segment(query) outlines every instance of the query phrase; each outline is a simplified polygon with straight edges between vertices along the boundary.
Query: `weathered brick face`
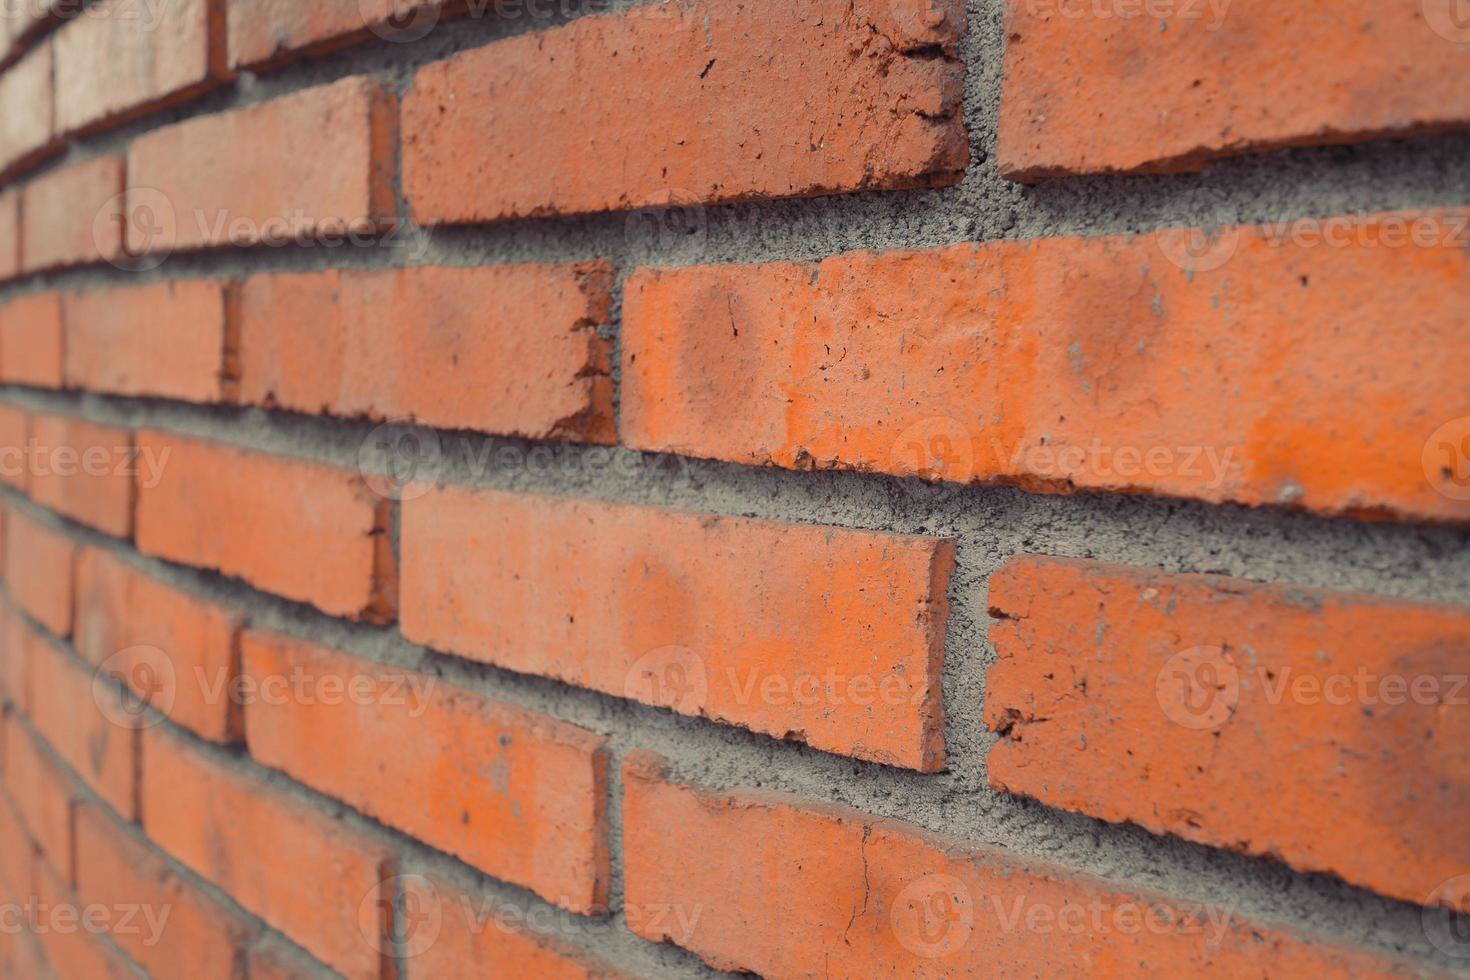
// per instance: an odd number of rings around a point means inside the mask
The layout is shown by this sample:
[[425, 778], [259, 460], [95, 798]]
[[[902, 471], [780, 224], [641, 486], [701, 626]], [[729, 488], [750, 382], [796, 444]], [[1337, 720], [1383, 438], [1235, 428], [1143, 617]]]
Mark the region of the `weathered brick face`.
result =
[[1470, 21], [1460, 0], [13, 0], [0, 8], [0, 979], [235, 980], [702, 977], [1470, 977]]

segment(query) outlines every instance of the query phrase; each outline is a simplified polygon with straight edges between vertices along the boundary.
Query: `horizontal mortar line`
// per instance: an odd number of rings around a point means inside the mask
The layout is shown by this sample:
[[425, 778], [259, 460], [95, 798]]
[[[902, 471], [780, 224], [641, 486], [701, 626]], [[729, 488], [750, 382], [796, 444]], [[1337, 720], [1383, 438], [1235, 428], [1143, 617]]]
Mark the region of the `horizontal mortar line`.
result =
[[[453, 880], [475, 883], [471, 887], [497, 903], [522, 913], [532, 910], [563, 922], [607, 922], [613, 932], [620, 928], [629, 942], [648, 947], [658, 946], [627, 930], [621, 908], [605, 916], [585, 915], [561, 909], [523, 886], [493, 876], [440, 849], [359, 810], [356, 806], [299, 781], [286, 772], [261, 764], [248, 752], [248, 744], [225, 746], [213, 743], [147, 706], [148, 727], [161, 726], [227, 770], [263, 781], [274, 790], [327, 816], [345, 820], [348, 827], [393, 848], [400, 874], [421, 870], [445, 874]], [[95, 665], [84, 659], [67, 640], [54, 636], [10, 600], [27, 625], [75, 666], [95, 673]], [[83, 790], [89, 799], [99, 799], [89, 785], [55, 750], [23, 709], [19, 712], [27, 729], [37, 736], [57, 765], [69, 774], [71, 783]], [[172, 864], [185, 869], [193, 880], [204, 883], [213, 894], [228, 894], [165, 852], [164, 845], [147, 837], [142, 825], [123, 818], [103, 801], [108, 812], [143, 837]], [[583, 935], [582, 930], [564, 928], [552, 934], [561, 936], [584, 948], [593, 948], [575, 937]], [[229, 904], [270, 931], [277, 931], [232, 899]], [[681, 948], [680, 954], [693, 958], [692, 966], [699, 961]], [[704, 971], [710, 976], [725, 976], [717, 971]]]
[[[1314, 933], [1368, 941], [1385, 949], [1406, 948], [1425, 958], [1437, 955], [1418, 931], [1419, 906], [1381, 896], [1328, 875], [1299, 872], [1264, 857], [1249, 857], [1071, 813], [983, 788], [973, 794], [979, 809], [947, 805], [944, 777], [926, 776], [845, 757], [700, 718], [688, 717], [544, 678], [535, 678], [410, 644], [393, 630], [349, 624], [202, 569], [169, 564], [164, 580], [231, 605], [247, 615], [250, 627], [273, 628], [385, 666], [421, 671], [483, 696], [529, 709], [605, 734], [619, 756], [636, 748], [652, 749], [678, 765], [695, 744], [702, 759], [718, 759], [726, 776], [710, 789], [770, 788], [818, 803], [836, 802], [880, 819], [891, 819], [963, 841], [1054, 864], [1123, 885], [1148, 887], [1177, 900], [1222, 904], [1212, 884], [1229, 881], [1237, 899], [1224, 907], [1241, 915], [1293, 925]], [[1029, 841], [990, 843], [1008, 816], [1033, 815], [1040, 808], [1048, 825], [1028, 831]], [[1154, 881], [1119, 874], [1103, 847], [1130, 853], [1146, 851]], [[165, 564], [134, 552], [127, 544], [78, 526], [74, 529], [145, 571]], [[1286, 907], [1278, 881], [1283, 873], [1300, 882], [1315, 882], [1309, 909]], [[376, 634], [375, 642], [343, 641], [342, 633]], [[1391, 939], [1372, 936], [1369, 925], [1389, 929]], [[916, 803], [934, 817], [910, 812]], [[781, 759], [786, 768], [772, 766], [773, 756]], [[352, 807], [319, 793], [338, 807]], [[0, 495], [10, 497], [15, 492], [0, 486]], [[251, 762], [256, 768], [290, 778]]]
[[[1000, 236], [978, 238], [956, 235], [944, 226], [944, 208], [920, 206], [934, 212], [934, 227], [912, 239], [831, 247], [799, 245], [795, 256], [783, 248], [759, 245], [754, 255], [747, 239], [752, 226], [767, 234], [777, 225], [789, 224], [792, 241], [802, 238], [801, 217], [780, 214], [796, 206], [824, 205], [834, 221], [850, 211], [854, 220], [882, 218], [869, 213], [889, 208], [899, 201], [922, 201], [947, 195], [962, 205], [962, 186], [945, 188], [881, 192], [883, 199], [865, 199], [858, 195], [781, 199], [705, 206], [710, 228], [732, 225], [732, 235], [715, 239], [719, 246], [689, 257], [678, 243], [665, 246], [663, 255], [634, 254], [625, 239], [629, 211], [460, 225], [418, 226], [404, 212], [390, 244], [326, 246], [292, 244], [282, 247], [260, 245], [201, 248], [173, 253], [163, 265], [144, 274], [113, 267], [104, 261], [21, 275], [0, 286], [0, 301], [35, 291], [148, 284], [187, 278], [229, 279], [271, 273], [408, 268], [439, 265], [468, 268], [537, 262], [566, 262], [610, 259], [626, 272], [643, 267], [681, 268], [709, 264], [743, 265], [782, 261], [812, 262], [857, 251], [932, 251], [958, 245], [1009, 243], [1078, 236], [1089, 238], [1148, 234], [1176, 227], [1218, 227], [1223, 223], [1213, 216], [1220, 202], [1209, 201], [1210, 212], [1157, 214], [1141, 222], [1119, 217], [1099, 228], [1095, 221], [1068, 223], [1045, 234], [1030, 233], [1020, 221]], [[1470, 205], [1470, 195], [1443, 188], [1428, 198], [1415, 194], [1400, 200], [1379, 185], [1372, 199], [1348, 208], [1305, 201], [1238, 224], [1248, 226], [1276, 221], [1459, 207]], [[484, 253], [499, 250], [507, 254], [464, 257], [467, 246]], [[407, 256], [423, 241], [430, 254]], [[534, 254], [514, 254], [517, 247], [531, 249]], [[1115, 213], [1125, 215], [1130, 208], [1120, 204]], [[735, 217], [742, 212], [754, 212], [754, 217]]]
[[[1284, 543], [1299, 559], [1289, 577], [1260, 567], [1250, 555], [1228, 575], [1249, 580], [1438, 602], [1470, 602], [1469, 583], [1458, 566], [1470, 571], [1470, 528], [1332, 518], [1275, 508], [1255, 508], [1124, 494], [1043, 495], [999, 485], [926, 484], [922, 480], [843, 470], [801, 471], [569, 443], [540, 442], [474, 433], [431, 430], [449, 450], [435, 480], [442, 485], [686, 511], [799, 525], [952, 538], [958, 542], [960, 568], [973, 568], [976, 544], [994, 548], [1021, 539], [1007, 554], [1031, 551], [1131, 565], [1158, 566], [1150, 542], [1125, 539], [1114, 548], [1066, 534], [1066, 527], [1095, 530], [1100, 511], [1115, 513], [1106, 526], [1129, 531], [1164, 509], [1177, 531], [1199, 532], [1223, 516], [1240, 523], [1201, 538], [1202, 543], [1246, 540], [1260, 554]], [[91, 393], [0, 386], [3, 402], [30, 412], [65, 415], [104, 425], [148, 429], [292, 460], [356, 470], [360, 446], [378, 426], [373, 422], [224, 405], [200, 405], [156, 399], [128, 399]], [[1403, 548], [1399, 577], [1389, 568], [1353, 568], [1350, 587], [1335, 581], [1345, 550], [1374, 542]], [[1006, 507], [1047, 513], [1049, 527], [1016, 532], [984, 517], [1005, 517]], [[892, 497], [854, 516], [842, 491], [888, 491]], [[1259, 542], [1247, 536], [1253, 525], [1283, 528], [1282, 539]], [[1177, 571], [1215, 573], [1216, 567], [1187, 565]], [[504, 453], [516, 455], [516, 465], [505, 467], [495, 461]], [[253, 432], [241, 433], [241, 425], [264, 420]], [[1000, 562], [991, 560], [978, 569], [986, 574]], [[980, 507], [1002, 508], [999, 514], [978, 513]]]

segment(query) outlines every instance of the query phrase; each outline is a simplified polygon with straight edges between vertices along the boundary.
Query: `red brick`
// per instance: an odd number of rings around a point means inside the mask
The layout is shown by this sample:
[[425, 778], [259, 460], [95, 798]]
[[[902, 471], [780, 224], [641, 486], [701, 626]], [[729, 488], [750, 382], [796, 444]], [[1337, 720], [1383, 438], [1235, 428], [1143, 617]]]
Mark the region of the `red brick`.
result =
[[404, 190], [418, 223], [458, 222], [629, 209], [651, 204], [695, 204], [956, 183], [969, 160], [962, 116], [962, 66], [956, 59], [926, 53], [940, 46], [951, 52], [965, 28], [964, 5], [956, 0], [805, 0], [797, 5], [768, 0], [736, 5], [690, 0], [583, 17], [565, 26], [503, 40], [419, 70], [403, 108]]
[[28, 710], [36, 730], [45, 738], [59, 757], [99, 796], [129, 821], [137, 817], [137, 795], [138, 727], [136, 716], [126, 707], [118, 688], [104, 678], [94, 678], [94, 671], [44, 640], [28, 644]]
[[93, 805], [82, 804], [75, 811], [77, 894], [82, 903], [100, 905], [113, 909], [139, 908], [127, 921], [113, 920], [108, 931], [114, 942], [156, 980], [196, 980], [200, 978], [245, 979], [241, 964], [259, 929], [250, 922], [212, 898], [172, 867], [160, 854], [141, 841], [135, 832]]
[[348, 979], [390, 977], [389, 961], [378, 949], [388, 949], [389, 922], [378, 923], [381, 883], [393, 875], [392, 855], [385, 847], [351, 830], [329, 814], [317, 810], [259, 778], [228, 767], [159, 726], [146, 730], [143, 737], [143, 815], [146, 834], [174, 857]]
[[637, 751], [625, 767], [624, 835], [627, 919], [634, 932], [655, 942], [671, 941], [693, 951], [717, 969], [744, 970], [770, 976], [877, 977], [988, 977], [1079, 974], [1100, 977], [1167, 975], [1374, 977], [1413, 975], [1412, 964], [1244, 918], [1225, 909], [1177, 902], [1160, 894], [1113, 883], [999, 850], [934, 835], [899, 821], [880, 819], [852, 810], [758, 790], [710, 791], [668, 781], [656, 756]]
[[[1470, 805], [1470, 716], [1449, 706], [1466, 700], [1464, 652], [1470, 648], [1470, 608], [1248, 582], [1222, 576], [1179, 575], [1078, 560], [1026, 557], [1011, 560], [991, 579], [990, 604], [1001, 621], [989, 632], [1000, 659], [987, 680], [986, 721], [1004, 734], [987, 766], [992, 786], [1068, 809], [1250, 854], [1270, 855], [1302, 870], [1329, 872], [1394, 897], [1425, 904], [1436, 887], [1470, 864], [1470, 846], [1459, 817]], [[1432, 685], [1433, 698], [1411, 694], [1413, 684]]]
[[136, 524], [137, 547], [145, 554], [218, 571], [287, 598], [310, 603], [328, 614], [375, 621], [391, 620], [396, 607], [396, 572], [391, 545], [390, 502], [374, 495], [358, 473], [317, 463], [261, 453], [150, 430], [137, 434], [141, 453], [165, 461], [157, 485], [139, 484]]
[[[1047, 492], [1098, 490], [1301, 508], [1320, 513], [1453, 521], [1470, 520], [1470, 505], [1427, 478], [1425, 443], [1438, 427], [1466, 413], [1457, 365], [1470, 361], [1470, 338], [1458, 284], [1470, 271], [1466, 211], [1344, 218], [1334, 231], [1344, 248], [1269, 227], [1230, 229], [1218, 239], [1220, 268], [1188, 268], [1180, 233], [958, 245], [937, 251], [847, 254], [816, 262], [641, 270], [626, 284], [621, 436], [633, 448], [795, 468], [847, 468], [978, 483], [1005, 483]], [[1417, 246], [1404, 239], [1415, 220], [1440, 236], [1436, 246]], [[1402, 342], [1383, 347], [1382, 323], [1403, 324]]]
[[58, 31], [54, 39], [56, 129], [63, 133], [89, 130], [120, 122], [188, 99], [220, 83], [227, 74], [224, 65], [224, 0], [176, 0], [150, 8], [131, 7], [131, 0], [105, 0]]
[[0, 693], [22, 710], [26, 710], [29, 688], [28, 669], [31, 659], [30, 646], [40, 641], [40, 633], [26, 622], [17, 609], [8, 599], [0, 598]]
[[63, 332], [60, 294], [52, 292], [26, 294], [0, 306], [0, 381], [46, 388], [60, 388], [63, 383]]
[[88, 548], [78, 556], [76, 570], [75, 645], [81, 657], [130, 683], [136, 695], [174, 722], [213, 742], [228, 743], [240, 741], [242, 733], [238, 698], [231, 695], [239, 675], [238, 637], [244, 617], [238, 612], [169, 585], [104, 552]]
[[0, 280], [12, 278], [20, 274], [21, 268], [20, 244], [21, 240], [21, 194], [19, 188], [0, 193]]
[[431, 677], [366, 661], [273, 632], [248, 631], [242, 641], [246, 723], [250, 752], [256, 759], [460, 859], [494, 877], [526, 887], [557, 905], [586, 914], [606, 907], [609, 874], [605, 807], [607, 759], [602, 737], [548, 717], [485, 699]]
[[134, 451], [133, 435], [130, 430], [93, 424], [76, 418], [51, 415], [31, 416], [30, 494], [38, 504], [110, 535], [127, 539], [131, 534], [135, 471], [139, 469]]
[[7, 513], [4, 538], [5, 568], [4, 580], [16, 604], [55, 636], [70, 636], [75, 545], [64, 533], [49, 525], [43, 524], [13, 507]]
[[24, 410], [8, 405], [0, 405], [0, 481], [23, 492], [28, 488], [30, 481], [29, 431], [30, 417]]
[[6, 112], [0, 114], [0, 175], [12, 174], [30, 166], [51, 150], [53, 138], [52, 83], [52, 52], [49, 44], [42, 44], [0, 75], [0, 105], [6, 106]]
[[[1084, 5], [1056, 1], [1007, 4], [1007, 42], [997, 161], [1003, 175], [1022, 180], [1081, 173], [1194, 171], [1219, 158], [1286, 147], [1345, 143], [1466, 127], [1470, 122], [1470, 89], [1460, 83], [1466, 41], [1440, 32], [1453, 26], [1453, 4], [1434, 0], [1311, 0], [1289, 3], [1255, 0], [1166, 5], [1175, 16], [1091, 16]], [[1290, 70], [1283, 71], [1282, 51], [1290, 50]]]
[[745, 519], [570, 499], [452, 488], [403, 501], [403, 633], [411, 640], [464, 656], [812, 744], [826, 750], [927, 771], [942, 767], [944, 758], [941, 684], [948, 576], [953, 562], [953, 545], [938, 539]]
[[73, 867], [71, 829], [73, 800], [77, 794], [68, 776], [62, 774], [48, 756], [44, 755], [28, 730], [12, 716], [4, 725], [4, 781], [17, 812], [31, 839], [67, 881], [73, 880]]
[[[89, 980], [148, 980], [145, 974], [105, 938], [85, 925], [84, 913], [88, 910], [62, 879], [59, 873], [38, 856], [35, 861], [36, 902], [32, 910], [32, 927], [54, 976], [61, 978], [85, 978]], [[109, 920], [118, 919], [129, 913], [110, 907], [90, 914], [106, 916]]]
[[101, 156], [48, 172], [25, 185], [22, 191], [22, 210], [23, 216], [21, 254], [24, 272], [31, 273], [69, 266], [107, 261], [119, 255], [122, 247], [122, 226], [116, 212], [124, 184], [124, 158], [120, 156]]
[[605, 262], [571, 265], [521, 265], [484, 268], [422, 268], [256, 276], [243, 284], [240, 311], [240, 397], [243, 402], [308, 412], [379, 419], [411, 416], [431, 426], [527, 437], [614, 442], [609, 344], [597, 330], [610, 319], [612, 270]]
[[557, 940], [521, 927], [509, 912], [476, 895], [464, 891], [437, 876], [413, 874], [401, 877], [406, 907], [428, 917], [418, 920], [417, 930], [405, 934], [409, 980], [481, 980], [485, 964], [494, 964], [497, 977], [534, 977], [540, 980], [591, 980], [622, 976], [602, 962]]
[[191, 119], [141, 136], [130, 145], [128, 157], [128, 212], [143, 204], [173, 212], [162, 234], [132, 223], [127, 228], [128, 249], [135, 252], [312, 240], [371, 232], [385, 226], [394, 214], [393, 182], [395, 131], [395, 99], [370, 77], [352, 77], [242, 109]]
[[[442, 8], [462, 6], [464, 2], [442, 3], [437, 0], [316, 0], [312, 3], [283, 3], [278, 0], [231, 0], [228, 6], [228, 47], [231, 67], [270, 68], [303, 55], [321, 53], [372, 36], [374, 30], [389, 40], [399, 36], [417, 38], [424, 26], [432, 27], [445, 12]], [[485, 0], [479, 0], [480, 9], [486, 9]], [[401, 35], [393, 25], [403, 28]]]
[[29, 895], [32, 890], [32, 862], [35, 851], [8, 793], [0, 793], [0, 886], [9, 898], [14, 899]]
[[161, 397], [201, 403], [228, 400], [233, 389], [231, 314], [233, 286], [228, 282], [195, 280], [65, 293], [63, 298], [67, 385], [110, 394]]

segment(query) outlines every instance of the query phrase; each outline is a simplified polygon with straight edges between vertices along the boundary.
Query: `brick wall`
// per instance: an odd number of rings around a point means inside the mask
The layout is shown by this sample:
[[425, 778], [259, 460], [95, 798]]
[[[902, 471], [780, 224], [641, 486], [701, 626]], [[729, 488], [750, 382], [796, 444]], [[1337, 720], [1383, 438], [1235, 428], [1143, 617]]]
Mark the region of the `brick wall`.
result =
[[0, 32], [0, 977], [297, 978], [832, 976], [1470, 976], [1470, 133], [1470, 23], [1453, 0], [502, 0], [92, 0], [11, 0]]

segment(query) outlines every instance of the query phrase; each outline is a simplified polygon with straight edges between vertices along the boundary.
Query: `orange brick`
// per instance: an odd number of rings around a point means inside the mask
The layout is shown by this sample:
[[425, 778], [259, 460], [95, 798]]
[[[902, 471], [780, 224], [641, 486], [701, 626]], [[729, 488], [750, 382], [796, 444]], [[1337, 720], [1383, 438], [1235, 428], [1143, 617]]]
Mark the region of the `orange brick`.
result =
[[55, 636], [70, 636], [75, 545], [62, 531], [38, 521], [14, 508], [9, 508], [5, 524], [5, 570], [4, 579], [16, 604]]
[[930, 538], [790, 524], [561, 498], [450, 488], [403, 502], [403, 634], [417, 642], [518, 671], [540, 675], [782, 737], [800, 738], [817, 748], [926, 771], [941, 768], [944, 760], [941, 679], [952, 543]]
[[17, 812], [31, 839], [67, 881], [73, 880], [72, 842], [71, 837], [72, 805], [76, 792], [70, 781], [40, 749], [29, 731], [12, 716], [4, 723], [4, 782]]
[[[128, 213], [138, 204], [172, 211], [164, 234], [130, 223], [127, 230], [128, 249], [133, 252], [315, 240], [376, 231], [394, 216], [395, 99], [370, 77], [352, 77], [242, 109], [191, 119], [141, 136], [130, 145], [128, 157]], [[310, 147], [309, 161], [304, 166], [303, 147]]]
[[553, 719], [480, 697], [427, 676], [364, 661], [321, 646], [271, 632], [248, 631], [242, 641], [249, 748], [254, 758], [460, 859], [494, 877], [529, 888], [555, 904], [586, 914], [606, 907], [609, 874], [605, 805], [607, 760], [602, 737]]
[[408, 953], [409, 977], [442, 980], [477, 980], [484, 976], [484, 964], [494, 963], [497, 977], [535, 977], [539, 980], [592, 980], [622, 976], [602, 962], [559, 941], [521, 927], [510, 914], [482, 898], [462, 890], [438, 876], [414, 874], [401, 877], [405, 908], [429, 917], [419, 920], [418, 931], [409, 931], [403, 936]]
[[1077, 974], [1098, 977], [1165, 975], [1376, 977], [1413, 975], [1415, 965], [1244, 918], [1225, 909], [1187, 903], [990, 848], [941, 837], [898, 821], [878, 819], [849, 809], [756, 790], [715, 792], [668, 781], [658, 758], [642, 751], [632, 754], [624, 772], [626, 914], [632, 931], [655, 942], [671, 941], [693, 951], [717, 969], [750, 971], [769, 976], [877, 977], [991, 977]]
[[104, 552], [88, 548], [78, 555], [76, 577], [75, 645], [81, 657], [128, 682], [136, 695], [176, 723], [211, 741], [226, 743], [238, 742], [242, 735], [238, 697], [232, 693], [239, 676], [238, 636], [243, 618], [240, 613], [169, 585]]
[[372, 494], [359, 474], [344, 469], [145, 430], [137, 435], [142, 454], [165, 461], [156, 485], [139, 484], [136, 523], [137, 548], [145, 554], [218, 571], [287, 598], [312, 604], [328, 614], [375, 621], [391, 620], [396, 607], [396, 571], [392, 552], [389, 502]]
[[0, 481], [23, 492], [28, 488], [30, 481], [30, 470], [29, 433], [30, 417], [24, 410], [8, 405], [0, 405]]
[[62, 267], [108, 261], [120, 254], [122, 243], [122, 226], [115, 213], [124, 184], [124, 158], [120, 156], [100, 156], [52, 171], [27, 183], [22, 190], [22, 238], [21, 251], [23, 271], [31, 273]]
[[36, 730], [45, 738], [59, 757], [99, 796], [129, 821], [137, 817], [137, 789], [138, 729], [135, 715], [126, 707], [118, 688], [72, 657], [57, 650], [49, 641], [29, 643], [28, 656], [29, 713]]
[[[621, 437], [633, 448], [795, 468], [848, 468], [1058, 492], [1100, 490], [1307, 509], [1318, 513], [1454, 521], [1470, 520], [1470, 503], [1447, 491], [1450, 475], [1426, 472], [1426, 443], [1439, 426], [1470, 413], [1457, 365], [1470, 361], [1470, 338], [1457, 284], [1470, 272], [1468, 212], [1432, 212], [1343, 219], [1329, 232], [1343, 247], [1275, 227], [1228, 229], [1215, 241], [1218, 268], [1191, 267], [1186, 233], [965, 244], [934, 251], [848, 254], [817, 262], [640, 270], [625, 287]], [[1416, 245], [1408, 238], [1418, 221], [1438, 236], [1436, 245]], [[1383, 348], [1382, 323], [1403, 323], [1402, 342]]]
[[172, 282], [67, 293], [63, 298], [66, 345], [66, 378], [69, 386], [118, 395], [163, 397], [195, 402], [227, 401], [233, 388], [230, 317], [232, 286], [226, 282], [197, 280]]
[[24, 620], [15, 606], [7, 598], [0, 598], [0, 693], [4, 693], [5, 698], [22, 710], [26, 710], [29, 689], [28, 668], [31, 659], [30, 646], [40, 641], [40, 634]]
[[[113, 945], [86, 923], [85, 915], [88, 911], [57, 871], [38, 855], [35, 859], [36, 902], [32, 909], [32, 927], [54, 976], [62, 978], [85, 978], [89, 980], [148, 980], [145, 974]], [[90, 914], [105, 916], [108, 920], [119, 919], [127, 913], [118, 909], [101, 909]]]
[[36, 387], [59, 388], [63, 383], [63, 332], [60, 295], [53, 291], [22, 296], [0, 306], [0, 380]]
[[380, 921], [383, 881], [393, 876], [392, 854], [384, 847], [345, 827], [340, 821], [255, 777], [232, 769], [160, 726], [143, 732], [143, 817], [146, 834], [172, 855], [349, 980], [374, 980], [392, 975], [386, 955], [392, 922]]
[[60, 133], [84, 131], [118, 123], [188, 99], [220, 83], [224, 77], [223, 0], [177, 0], [152, 8], [129, 7], [129, 0], [104, 0], [57, 32], [54, 39], [56, 127]]
[[577, 19], [565, 26], [503, 40], [419, 70], [403, 106], [404, 190], [418, 223], [460, 222], [629, 209], [651, 204], [693, 204], [957, 183], [969, 158], [960, 106], [963, 68], [956, 59], [927, 54], [940, 46], [951, 53], [965, 27], [964, 5], [956, 0], [810, 0], [797, 5], [771, 0], [733, 5], [701, 0], [684, 0]]
[[20, 243], [21, 237], [21, 214], [20, 210], [21, 196], [19, 188], [0, 193], [0, 281], [20, 275], [21, 268]]
[[31, 891], [32, 862], [35, 851], [8, 793], [0, 793], [0, 889], [4, 889], [6, 897], [13, 900], [28, 895]]
[[[443, 7], [461, 7], [464, 3], [441, 3], [434, 0], [316, 0], [311, 4], [281, 3], [276, 0], [232, 0], [228, 6], [228, 45], [230, 66], [256, 69], [275, 66], [302, 55], [322, 53], [370, 36], [374, 29], [387, 38], [417, 37], [424, 26], [431, 27], [444, 12]], [[393, 27], [402, 20], [402, 34]], [[487, 6], [480, 0], [481, 11]]]
[[[1007, 43], [997, 162], [1003, 175], [1021, 180], [1081, 173], [1194, 171], [1219, 158], [1286, 147], [1345, 143], [1464, 127], [1470, 123], [1470, 90], [1457, 81], [1464, 64], [1466, 29], [1454, 21], [1453, 4], [1434, 0], [1310, 0], [1283, 4], [1269, 0], [1242, 0], [1166, 5], [1173, 16], [1119, 16], [1089, 16], [1086, 5], [1052, 1], [1007, 4]], [[1290, 48], [1290, 71], [1282, 71], [1281, 52]], [[1312, 37], [1311, 45], [1297, 45], [1295, 38]], [[1148, 65], [1146, 85], [1139, 69]]]
[[988, 767], [992, 785], [1061, 807], [1251, 854], [1270, 855], [1302, 870], [1330, 872], [1393, 897], [1426, 904], [1435, 887], [1470, 864], [1470, 845], [1458, 815], [1470, 807], [1470, 720], [1458, 705], [1470, 698], [1463, 652], [1470, 647], [1470, 610], [1367, 595], [1258, 584], [1221, 576], [1177, 575], [1079, 560], [1026, 557], [1011, 560], [992, 578], [989, 601], [1000, 621], [989, 633], [1000, 659], [989, 675], [985, 713], [988, 724], [1006, 735], [993, 750]]
[[37, 415], [31, 416], [30, 494], [38, 504], [110, 535], [127, 539], [131, 534], [135, 471], [140, 471], [131, 430], [99, 425], [67, 416]]
[[212, 898], [176, 870], [133, 831], [95, 806], [82, 804], [75, 811], [77, 893], [80, 901], [113, 909], [138, 908], [129, 918], [109, 921], [108, 933], [116, 944], [156, 980], [244, 979], [239, 965], [259, 930], [250, 922]]
[[12, 174], [30, 166], [51, 150], [53, 137], [52, 84], [52, 52], [49, 44], [42, 44], [0, 74], [0, 105], [6, 106], [6, 112], [0, 114], [0, 175]]
[[605, 262], [571, 265], [524, 265], [483, 268], [425, 268], [256, 276], [243, 284], [240, 315], [240, 398], [244, 402], [294, 410], [378, 419], [411, 416], [431, 426], [527, 437], [614, 442], [609, 344], [597, 330], [610, 319], [612, 270]]

